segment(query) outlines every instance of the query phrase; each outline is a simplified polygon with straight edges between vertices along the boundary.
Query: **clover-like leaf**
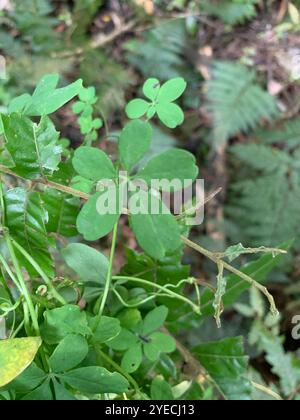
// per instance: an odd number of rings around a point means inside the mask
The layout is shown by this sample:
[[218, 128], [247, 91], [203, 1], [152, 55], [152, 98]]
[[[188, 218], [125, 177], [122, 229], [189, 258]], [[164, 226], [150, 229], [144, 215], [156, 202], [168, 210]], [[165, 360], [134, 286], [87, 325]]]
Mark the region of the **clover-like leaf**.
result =
[[126, 110], [127, 116], [131, 119], [137, 119], [145, 115], [147, 112], [151, 104], [148, 102], [144, 100], [140, 99], [134, 99], [127, 105]]
[[108, 267], [108, 261], [106, 257], [101, 253], [95, 249], [84, 244], [69, 244], [66, 248], [62, 250], [62, 255], [68, 266], [74, 270], [79, 276], [82, 281], [86, 283], [100, 284], [104, 284], [107, 275]]
[[[99, 239], [105, 236], [112, 231], [120, 216], [120, 211], [118, 203], [116, 202], [114, 208], [108, 209], [106, 213], [99, 211], [100, 206], [99, 204], [99, 200], [103, 202], [107, 198], [106, 194], [112, 197], [112, 190], [109, 188], [105, 190], [97, 193], [93, 195], [83, 207], [77, 219], [77, 227], [78, 231], [82, 234], [85, 240], [90, 241], [94, 241]], [[115, 191], [115, 195], [116, 201], [118, 197], [119, 196], [117, 187]]]
[[76, 149], [73, 160], [73, 164], [74, 168], [78, 174], [87, 179], [94, 181], [98, 181], [106, 179], [112, 179], [117, 177], [117, 172], [112, 162], [109, 158], [104, 152], [99, 149], [85, 146]]
[[[170, 186], [173, 191], [181, 190], [185, 188], [197, 178], [199, 170], [197, 166], [195, 157], [190, 153], [186, 151], [177, 149], [171, 149], [153, 158], [146, 164], [144, 168], [139, 171], [135, 178], [136, 179], [144, 180], [149, 186], [153, 183], [153, 180], [166, 180], [173, 184], [172, 185], [168, 184], [166, 186], [167, 191], [170, 192]], [[163, 184], [160, 189], [164, 190]]]
[[186, 89], [187, 85], [186, 81], [182, 78], [178, 77], [180, 78], [175, 78], [170, 80], [164, 84], [162, 86], [159, 91], [157, 98], [157, 99], [159, 103], [164, 102], [173, 102], [179, 98], [184, 92]]
[[154, 78], [149, 78], [145, 83], [143, 87], [143, 92], [146, 97], [152, 101], [155, 101], [159, 93], [160, 89], [160, 82], [158, 79]]
[[122, 359], [122, 361], [121, 365], [123, 369], [129, 373], [132, 373], [136, 371], [140, 366], [143, 358], [142, 345], [140, 344], [137, 345], [132, 347], [127, 350]]
[[144, 348], [145, 356], [151, 361], [157, 361], [161, 353], [173, 353], [176, 349], [176, 343], [173, 337], [160, 332], [155, 332], [149, 336], [149, 343], [144, 343]]
[[144, 335], [148, 335], [148, 334], [157, 330], [162, 327], [167, 318], [168, 314], [168, 309], [167, 307], [162, 305], [154, 309], [146, 315], [143, 322], [142, 333]]
[[130, 171], [136, 163], [140, 161], [149, 150], [151, 145], [152, 132], [152, 128], [150, 124], [139, 120], [134, 120], [126, 125], [121, 134], [119, 141], [119, 145], [120, 159], [126, 170]]
[[159, 118], [163, 123], [165, 125], [169, 128], [173, 129], [180, 125], [184, 122], [184, 114], [182, 110], [177, 104], [173, 103], [167, 103], [163, 102], [158, 104], [156, 110]]
[[59, 344], [50, 358], [49, 363], [52, 370], [57, 373], [60, 372], [64, 372], [72, 369], [79, 365], [85, 358], [87, 356], [89, 348], [87, 341], [84, 337], [80, 335], [70, 334], [65, 337]]
[[[132, 197], [129, 204], [130, 216], [130, 223], [140, 246], [146, 251], [148, 255], [158, 260], [162, 260], [168, 252], [176, 251], [181, 245], [180, 230], [175, 218], [166, 207], [161, 200], [150, 193], [140, 191]], [[155, 208], [154, 215], [152, 211]]]

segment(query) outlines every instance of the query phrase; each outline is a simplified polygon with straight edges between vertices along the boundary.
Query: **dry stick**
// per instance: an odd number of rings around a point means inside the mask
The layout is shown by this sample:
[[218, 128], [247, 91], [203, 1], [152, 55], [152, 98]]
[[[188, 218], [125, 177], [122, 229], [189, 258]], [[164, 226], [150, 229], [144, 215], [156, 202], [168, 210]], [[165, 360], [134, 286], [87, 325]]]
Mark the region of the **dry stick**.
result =
[[56, 53], [52, 54], [52, 58], [67, 58], [75, 56], [79, 56], [83, 54], [87, 50], [92, 49], [96, 49], [104, 46], [112, 42], [117, 38], [127, 32], [131, 31], [136, 25], [136, 21], [130, 21], [130, 22], [122, 24], [109, 34], [107, 35], [100, 34], [94, 38], [92, 40], [86, 47], [81, 47], [77, 48], [72, 51], [68, 51], [60, 53]]
[[212, 261], [217, 265], [221, 263], [226, 270], [236, 275], [248, 283], [252, 285], [262, 292], [265, 295], [269, 302], [271, 307], [271, 311], [274, 315], [278, 316], [278, 312], [273, 296], [269, 293], [268, 289], [252, 278], [246, 274], [235, 268], [218, 257], [213, 253], [209, 251], [197, 244], [188, 239], [183, 236], [181, 236], [182, 241], [189, 247], [195, 250], [203, 255]]
[[283, 401], [283, 398], [277, 393], [263, 385], [259, 384], [255, 382], [251, 381], [252, 386], [258, 390], [266, 394], [279, 401]]

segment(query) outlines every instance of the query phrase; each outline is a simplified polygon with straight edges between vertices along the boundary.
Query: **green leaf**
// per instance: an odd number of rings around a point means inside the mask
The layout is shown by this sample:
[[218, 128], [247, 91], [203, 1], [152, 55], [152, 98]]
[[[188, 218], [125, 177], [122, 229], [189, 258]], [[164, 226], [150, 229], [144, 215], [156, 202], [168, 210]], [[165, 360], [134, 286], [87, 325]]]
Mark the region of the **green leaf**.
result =
[[119, 335], [115, 338], [107, 343], [108, 346], [114, 350], [121, 351], [127, 350], [128, 349], [132, 347], [136, 347], [139, 342], [139, 340], [137, 336], [131, 332], [125, 329], [122, 329]]
[[88, 325], [86, 313], [82, 312], [78, 306], [72, 305], [66, 305], [66, 306], [48, 311], [44, 313], [45, 323], [43, 329], [43, 337], [47, 343], [52, 344], [58, 344], [62, 340], [69, 334], [76, 334], [86, 336], [91, 335], [91, 331]]
[[81, 368], [67, 373], [61, 376], [62, 381], [66, 383], [73, 388], [81, 392], [89, 394], [95, 394], [114, 393], [119, 394], [127, 391], [129, 386], [128, 382], [123, 376], [118, 373], [112, 373], [108, 371], [104, 368], [95, 366], [96, 367], [91, 367]]
[[58, 401], [76, 401], [77, 399], [62, 385], [55, 379], [54, 378], [53, 383], [55, 396], [55, 400]]
[[144, 349], [145, 355], [150, 361], [154, 362], [159, 359], [161, 353], [173, 353], [176, 349], [176, 343], [173, 337], [160, 332], [154, 332], [149, 338], [149, 343], [144, 344]]
[[149, 78], [145, 83], [143, 87], [143, 92], [146, 97], [152, 101], [155, 101], [160, 90], [160, 83], [158, 79], [154, 78]]
[[[147, 254], [153, 258], [158, 260], [162, 260], [168, 252], [172, 252], [178, 249], [181, 245], [180, 230], [175, 218], [170, 213], [163, 203], [152, 195], [142, 191], [138, 192], [135, 199], [139, 202], [140, 214], [134, 214], [133, 207], [133, 201], [130, 199], [130, 223], [140, 246], [144, 249]], [[151, 214], [151, 205], [154, 205], [157, 209], [161, 209], [160, 214]]]
[[139, 345], [129, 348], [123, 356], [121, 366], [126, 372], [131, 373], [135, 372], [140, 366], [142, 362], [143, 357], [142, 350], [142, 346], [140, 343]]
[[0, 341], [0, 387], [7, 385], [23, 372], [33, 361], [40, 347], [42, 342], [39, 337], [20, 338], [5, 340]]
[[59, 344], [50, 358], [49, 361], [51, 369], [56, 373], [63, 372], [70, 370], [76, 367], [84, 360], [88, 353], [89, 349], [88, 343], [84, 337], [80, 335], [70, 334], [65, 337]]
[[17, 114], [13, 114], [9, 116], [2, 116], [6, 141], [5, 145], [14, 162], [14, 172], [19, 175], [27, 179], [38, 179], [44, 176], [50, 176], [56, 170], [60, 162], [62, 149], [58, 142], [59, 138], [59, 134], [56, 130], [52, 122], [46, 117], [42, 118], [40, 124], [37, 125], [24, 116]]
[[73, 164], [74, 168], [78, 174], [87, 179], [94, 181], [99, 181], [105, 179], [111, 179], [117, 177], [117, 172], [112, 162], [106, 154], [102, 150], [95, 148], [83, 146], [76, 150], [74, 156], [73, 160]]
[[152, 132], [152, 128], [150, 124], [139, 120], [134, 120], [126, 125], [121, 134], [119, 141], [119, 147], [120, 159], [126, 170], [130, 171], [134, 166], [137, 163], [142, 159], [149, 150], [151, 145]]
[[56, 89], [59, 81], [59, 74], [51, 74], [43, 77], [37, 86], [30, 100], [29, 101], [29, 96], [23, 96], [12, 101], [9, 108], [9, 112], [21, 112], [28, 116], [43, 116], [51, 114], [55, 112], [78, 94], [82, 88], [82, 80], [79, 80], [61, 89]]
[[78, 234], [76, 227], [76, 220], [79, 212], [80, 204], [80, 200], [79, 198], [67, 195], [59, 191], [52, 189], [47, 189], [42, 196], [45, 209], [48, 214], [48, 223], [46, 224], [46, 228], [47, 232], [52, 233], [56, 233], [63, 236], [68, 237], [72, 237]]
[[[48, 216], [43, 206], [40, 194], [35, 192], [28, 192], [22, 188], [17, 188], [7, 191], [4, 198], [6, 210], [6, 225], [9, 230], [11, 237], [17, 241], [20, 245], [24, 247], [29, 254], [33, 256], [35, 260], [40, 266], [44, 272], [50, 276], [53, 276], [53, 264], [51, 256], [49, 252], [49, 242], [45, 226]], [[27, 269], [30, 274], [36, 275], [35, 271], [29, 263], [19, 254], [19, 260], [23, 266]]]
[[47, 380], [40, 386], [33, 391], [22, 398], [22, 400], [29, 401], [51, 401], [53, 400], [53, 396], [49, 380]]
[[168, 315], [168, 308], [165, 306], [159, 306], [148, 313], [144, 319], [143, 324], [142, 333], [143, 335], [147, 335], [152, 332], [157, 330], [162, 327], [166, 320]]
[[224, 396], [228, 400], [251, 400], [251, 386], [249, 381], [245, 377], [248, 366], [248, 358], [244, 353], [243, 339], [239, 337], [235, 338], [231, 338], [216, 342], [202, 344], [196, 347], [193, 352], [197, 357], [203, 367], [204, 367], [215, 382]]
[[149, 185], [151, 185], [152, 180], [166, 180], [170, 182], [176, 180], [180, 180], [179, 184], [166, 188], [170, 193], [170, 189], [177, 191], [186, 187], [197, 178], [199, 170], [197, 166], [195, 157], [190, 153], [186, 151], [177, 149], [171, 149], [151, 159], [141, 171], [137, 174], [135, 178], [144, 180]]
[[[105, 214], [100, 214], [97, 210], [97, 206], [98, 200], [106, 196], [107, 192], [109, 193], [109, 197], [111, 197], [111, 190], [109, 187], [109, 191], [102, 191], [97, 193], [93, 195], [83, 207], [77, 219], [77, 228], [80, 234], [82, 234], [85, 240], [90, 241], [94, 241], [99, 239], [105, 236], [110, 233], [117, 222], [120, 216], [119, 211], [119, 206], [117, 202], [115, 208], [116, 209], [112, 209], [112, 214], [109, 213]], [[118, 198], [118, 190], [116, 187], [116, 201]]]
[[172, 102], [176, 100], [183, 94], [187, 87], [187, 85], [186, 81], [182, 78], [174, 78], [165, 83], [161, 88], [158, 95], [158, 102], [162, 102], [166, 103], [168, 102]]
[[174, 397], [172, 389], [168, 382], [166, 382], [163, 378], [159, 377], [157, 377], [152, 381], [151, 386], [151, 396], [152, 400], [156, 400], [160, 401], [167, 400], [174, 400]]
[[86, 245], [82, 244], [69, 244], [66, 248], [62, 250], [62, 255], [68, 266], [74, 270], [79, 276], [82, 281], [86, 283], [100, 284], [104, 284], [107, 276], [108, 266], [108, 261], [106, 257], [101, 253], [95, 249]]
[[6, 389], [12, 389], [17, 393], [24, 394], [28, 393], [39, 386], [45, 380], [47, 376], [45, 372], [39, 368], [37, 366], [35, 363], [32, 363], [24, 372], [11, 382], [9, 384]]
[[144, 100], [140, 99], [134, 99], [127, 105], [126, 109], [126, 113], [129, 119], [137, 119], [145, 115], [147, 112], [151, 104], [148, 102]]
[[157, 105], [157, 113], [159, 118], [163, 124], [172, 129], [173, 129], [184, 123], [184, 114], [182, 110], [177, 104], [173, 103], [166, 103], [162, 102]]
[[[114, 339], [120, 334], [121, 330], [120, 321], [115, 318], [105, 316], [101, 316], [99, 323], [98, 316], [90, 320], [90, 326], [94, 333], [92, 341], [97, 344], [107, 343], [113, 339]], [[94, 332], [94, 328], [96, 322], [99, 324]]]

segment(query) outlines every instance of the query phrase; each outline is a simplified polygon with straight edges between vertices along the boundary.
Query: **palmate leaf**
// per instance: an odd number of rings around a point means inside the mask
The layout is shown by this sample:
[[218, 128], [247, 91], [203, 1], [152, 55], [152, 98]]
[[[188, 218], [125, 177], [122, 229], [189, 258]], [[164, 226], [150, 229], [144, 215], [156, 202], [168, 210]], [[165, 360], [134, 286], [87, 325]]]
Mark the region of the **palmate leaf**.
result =
[[[16, 188], [6, 192], [4, 197], [6, 213], [6, 225], [12, 238], [16, 240], [36, 261], [44, 272], [50, 276], [53, 274], [53, 264], [49, 249], [50, 242], [46, 230], [45, 225], [49, 216], [43, 206], [41, 195], [36, 192], [29, 192], [22, 188]], [[19, 259], [28, 272], [35, 275], [36, 273], [32, 266], [19, 254]]]
[[246, 132], [257, 127], [263, 119], [271, 120], [278, 112], [276, 103], [273, 97], [256, 84], [256, 73], [239, 64], [219, 61], [221, 62], [215, 62], [212, 73], [212, 80], [207, 83], [207, 89], [208, 111], [212, 114], [214, 122], [214, 139], [217, 144], [223, 143], [236, 134], [241, 131]]
[[193, 349], [193, 352], [217, 385], [221, 392], [227, 400], [251, 400], [251, 385], [249, 381], [245, 376], [248, 365], [248, 358], [244, 352], [243, 339], [238, 337], [239, 338], [232, 338], [217, 342], [202, 344]]
[[28, 179], [36, 179], [52, 175], [57, 168], [60, 162], [62, 149], [58, 143], [59, 135], [50, 119], [46, 117], [42, 118], [40, 124], [36, 125], [27, 118], [18, 114], [13, 114], [9, 116], [2, 115], [2, 119], [4, 130], [5, 141], [5, 146], [9, 153], [14, 163], [13, 169], [16, 174]]

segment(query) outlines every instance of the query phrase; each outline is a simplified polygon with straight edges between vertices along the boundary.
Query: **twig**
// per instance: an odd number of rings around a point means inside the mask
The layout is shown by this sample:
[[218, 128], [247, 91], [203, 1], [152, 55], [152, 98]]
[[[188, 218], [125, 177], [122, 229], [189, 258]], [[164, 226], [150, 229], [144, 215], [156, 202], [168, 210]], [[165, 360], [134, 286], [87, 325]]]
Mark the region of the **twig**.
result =
[[251, 381], [252, 386], [260, 391], [261, 391], [279, 401], [283, 401], [283, 398], [278, 394], [272, 390], [263, 385], [259, 384], [255, 382]]

